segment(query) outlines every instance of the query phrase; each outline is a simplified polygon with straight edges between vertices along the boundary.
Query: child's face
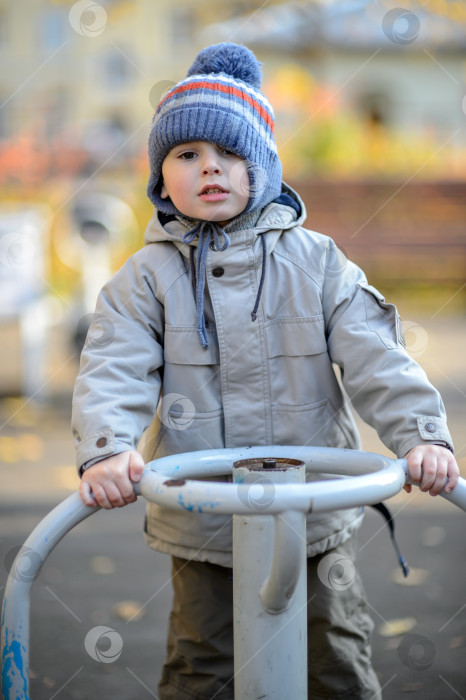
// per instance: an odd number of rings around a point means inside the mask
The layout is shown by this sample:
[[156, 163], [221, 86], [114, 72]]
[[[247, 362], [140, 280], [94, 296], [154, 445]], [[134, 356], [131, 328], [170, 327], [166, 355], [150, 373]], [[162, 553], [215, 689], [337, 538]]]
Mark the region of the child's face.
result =
[[191, 218], [218, 222], [224, 224], [245, 210], [249, 199], [249, 178], [246, 162], [239, 157], [209, 142], [195, 141], [175, 146], [167, 155], [162, 166], [163, 185], [161, 191], [162, 198], [169, 198], [181, 213]]

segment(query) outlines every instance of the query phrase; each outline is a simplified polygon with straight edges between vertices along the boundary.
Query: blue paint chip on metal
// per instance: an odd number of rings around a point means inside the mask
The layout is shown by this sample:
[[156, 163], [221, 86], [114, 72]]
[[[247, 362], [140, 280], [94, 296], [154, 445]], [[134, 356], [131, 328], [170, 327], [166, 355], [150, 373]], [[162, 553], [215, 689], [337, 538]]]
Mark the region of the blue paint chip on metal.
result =
[[203, 513], [206, 509], [215, 510], [216, 506], [220, 505], [222, 501], [207, 501], [202, 504], [185, 503], [181, 492], [178, 496], [178, 502], [181, 507], [186, 510], [190, 512], [194, 512]]
[[[2, 662], [2, 691], [7, 699], [11, 697], [10, 692], [13, 688], [14, 683], [16, 693], [15, 700], [27, 700], [27, 670], [24, 663], [26, 649], [19, 641], [14, 640], [9, 644], [5, 644]], [[6, 637], [8, 639], [8, 630], [5, 631]], [[18, 683], [18, 679], [22, 679], [22, 683]]]

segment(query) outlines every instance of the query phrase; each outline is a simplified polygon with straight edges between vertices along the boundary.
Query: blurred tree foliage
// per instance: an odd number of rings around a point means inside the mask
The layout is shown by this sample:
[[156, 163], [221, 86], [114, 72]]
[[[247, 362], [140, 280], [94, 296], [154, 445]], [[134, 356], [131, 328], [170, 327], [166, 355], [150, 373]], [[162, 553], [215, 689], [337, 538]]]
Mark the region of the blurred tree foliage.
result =
[[437, 134], [430, 130], [402, 131], [362, 117], [342, 102], [337, 90], [319, 83], [298, 64], [290, 63], [281, 67], [265, 86], [264, 91], [275, 107], [277, 130], [276, 138], [285, 173], [293, 178], [310, 176], [348, 178], [372, 177], [403, 178], [417, 173], [422, 177], [432, 179], [464, 179], [466, 175], [466, 149], [453, 142], [444, 146]]

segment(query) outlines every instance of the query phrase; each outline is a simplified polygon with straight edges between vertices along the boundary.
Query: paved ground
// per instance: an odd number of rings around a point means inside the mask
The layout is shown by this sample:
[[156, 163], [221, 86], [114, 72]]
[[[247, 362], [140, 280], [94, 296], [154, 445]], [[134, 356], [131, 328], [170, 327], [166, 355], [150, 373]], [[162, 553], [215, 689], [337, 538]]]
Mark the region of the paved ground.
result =
[[[122, 510], [96, 513], [63, 540], [49, 558], [33, 588], [31, 635], [31, 684], [33, 700], [103, 698], [141, 700], [155, 696], [164, 650], [167, 617], [170, 604], [169, 558], [147, 550], [142, 537], [143, 503], [139, 502]], [[444, 501], [418, 493], [408, 496], [403, 492], [390, 501], [395, 513], [399, 544], [413, 571], [404, 585], [388, 534], [379, 515], [369, 508], [360, 537], [360, 565], [374, 617], [374, 663], [384, 689], [384, 700], [394, 700], [407, 695], [424, 700], [466, 699], [466, 557], [464, 515]], [[0, 400], [0, 484], [0, 586], [2, 590], [14, 550], [48, 511], [77, 487], [69, 425], [69, 380], [74, 370], [68, 368], [65, 380], [59, 371], [52, 385], [52, 402], [43, 408], [14, 399]], [[463, 349], [465, 336], [465, 322], [458, 319], [430, 319], [417, 324], [427, 336], [414, 327], [411, 346], [421, 348], [419, 359], [444, 396], [463, 473], [466, 477], [464, 426], [466, 415]], [[123, 644], [119, 658], [110, 663], [97, 658], [112, 650], [108, 636], [97, 639], [99, 625], [115, 630], [114, 642]], [[385, 451], [371, 430], [363, 429], [366, 450]]]
[[[141, 535], [143, 504], [139, 503], [122, 510], [98, 513], [82, 524], [61, 543], [48, 559], [33, 589], [31, 624], [31, 688], [33, 700], [108, 698], [116, 700], [143, 700], [155, 696], [164, 652], [167, 616], [171, 600], [169, 558], [146, 549]], [[400, 545], [413, 571], [404, 586], [386, 530], [378, 513], [369, 511], [361, 532], [360, 568], [364, 579], [375, 624], [373, 643], [374, 664], [384, 687], [384, 700], [395, 700], [407, 692], [423, 700], [446, 700], [466, 697], [466, 626], [464, 516], [449, 507], [436, 510], [432, 504], [431, 512], [406, 508], [396, 517]], [[52, 504], [44, 501], [37, 505], [21, 502], [2, 509], [9, 526], [2, 526], [1, 557], [6, 566], [10, 563], [12, 552], [25, 538], [33, 524], [47, 512]], [[98, 642], [98, 625], [114, 629], [123, 645], [121, 656], [114, 662], [103, 662], [88, 655], [94, 650], [108, 651], [109, 640], [104, 637]]]

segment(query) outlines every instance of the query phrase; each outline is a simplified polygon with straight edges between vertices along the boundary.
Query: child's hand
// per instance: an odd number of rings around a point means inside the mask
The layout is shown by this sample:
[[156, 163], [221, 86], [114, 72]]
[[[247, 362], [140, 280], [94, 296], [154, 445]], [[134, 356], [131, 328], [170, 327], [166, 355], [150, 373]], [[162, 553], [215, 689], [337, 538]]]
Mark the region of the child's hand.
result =
[[86, 505], [93, 506], [99, 505], [106, 509], [123, 506], [136, 500], [132, 482], [139, 482], [145, 466], [142, 456], [137, 451], [125, 451], [96, 463], [83, 473], [79, 490], [81, 499]]
[[[444, 486], [446, 478], [448, 477], [448, 483], [445, 488], [445, 493], [450, 493], [458, 482], [459, 474], [459, 469], [454, 456], [447, 448], [437, 445], [424, 445], [413, 447], [407, 454], [408, 466], [409, 475], [413, 482], [420, 485], [420, 491], [428, 492], [433, 496], [438, 495]], [[409, 494], [412, 489], [411, 485], [406, 484], [404, 488]]]

